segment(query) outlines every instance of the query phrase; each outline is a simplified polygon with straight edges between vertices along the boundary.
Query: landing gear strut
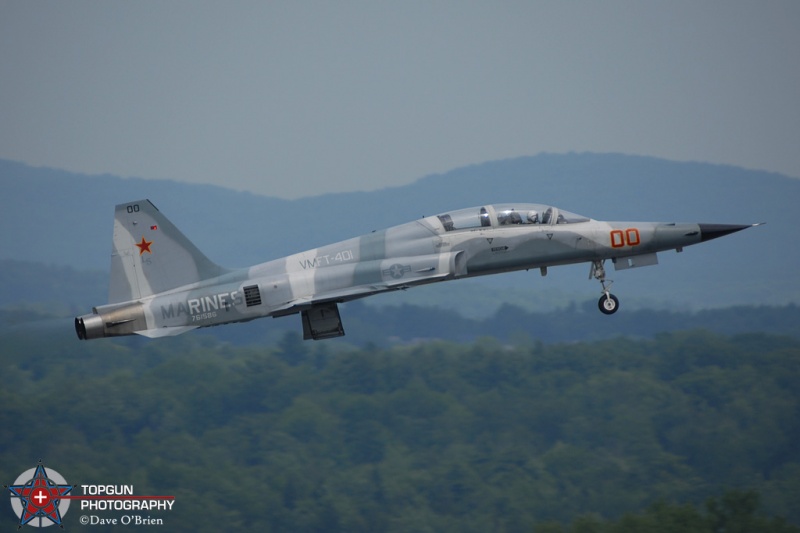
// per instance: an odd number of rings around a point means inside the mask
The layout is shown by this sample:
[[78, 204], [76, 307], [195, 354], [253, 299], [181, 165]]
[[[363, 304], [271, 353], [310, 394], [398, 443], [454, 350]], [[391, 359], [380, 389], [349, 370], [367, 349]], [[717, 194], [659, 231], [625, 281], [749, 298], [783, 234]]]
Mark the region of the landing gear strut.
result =
[[619, 301], [617, 297], [610, 293], [609, 287], [614, 283], [610, 280], [606, 280], [606, 275], [604, 267], [604, 260], [596, 260], [592, 262], [589, 279], [593, 277], [600, 282], [603, 290], [603, 294], [598, 302], [598, 306], [601, 312], [607, 315], [615, 314], [619, 307]]

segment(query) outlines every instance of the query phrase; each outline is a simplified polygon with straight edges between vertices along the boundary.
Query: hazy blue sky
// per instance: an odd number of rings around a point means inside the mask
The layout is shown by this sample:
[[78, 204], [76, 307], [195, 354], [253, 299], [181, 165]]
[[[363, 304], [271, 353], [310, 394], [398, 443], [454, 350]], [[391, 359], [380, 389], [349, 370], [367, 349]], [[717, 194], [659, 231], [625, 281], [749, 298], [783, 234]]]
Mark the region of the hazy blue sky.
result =
[[738, 165], [800, 176], [800, 1], [565, 1], [539, 2], [399, 1], [287, 1], [283, 2], [137, 1], [0, 1], [0, 158], [75, 171], [212, 183], [285, 198], [337, 191], [367, 190], [408, 183], [424, 175], [482, 161], [548, 152], [609, 151]]

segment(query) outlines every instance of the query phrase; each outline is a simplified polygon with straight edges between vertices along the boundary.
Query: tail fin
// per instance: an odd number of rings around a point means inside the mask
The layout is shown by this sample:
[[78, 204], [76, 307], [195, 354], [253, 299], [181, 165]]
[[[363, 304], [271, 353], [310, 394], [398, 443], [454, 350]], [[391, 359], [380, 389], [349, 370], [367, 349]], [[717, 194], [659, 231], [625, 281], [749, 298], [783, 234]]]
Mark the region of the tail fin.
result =
[[109, 292], [109, 304], [139, 299], [185, 285], [221, 275], [228, 271], [210, 260], [187, 238], [148, 200], [141, 200], [116, 206]]

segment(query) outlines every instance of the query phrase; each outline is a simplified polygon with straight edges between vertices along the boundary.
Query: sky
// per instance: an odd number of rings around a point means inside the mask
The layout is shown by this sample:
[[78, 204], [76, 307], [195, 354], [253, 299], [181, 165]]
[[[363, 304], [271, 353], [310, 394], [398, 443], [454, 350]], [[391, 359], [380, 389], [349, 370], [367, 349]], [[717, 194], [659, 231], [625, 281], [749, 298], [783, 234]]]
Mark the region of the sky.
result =
[[208, 183], [280, 198], [296, 198], [334, 192], [365, 191], [411, 183], [420, 177], [486, 161], [542, 153], [613, 152], [734, 165], [800, 176], [800, 2], [793, 1], [504, 1], [229, 1], [182, 0], [121, 2], [0, 0], [0, 158], [76, 172]]

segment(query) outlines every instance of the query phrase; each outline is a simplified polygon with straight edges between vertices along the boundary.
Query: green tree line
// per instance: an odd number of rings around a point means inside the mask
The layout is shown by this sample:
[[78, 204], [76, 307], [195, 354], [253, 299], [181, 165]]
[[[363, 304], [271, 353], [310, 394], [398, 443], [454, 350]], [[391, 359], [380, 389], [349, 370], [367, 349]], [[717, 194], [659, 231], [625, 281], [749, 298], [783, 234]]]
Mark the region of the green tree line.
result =
[[[149, 514], [163, 518], [170, 531], [503, 531], [514, 532], [643, 531], [723, 531], [798, 531], [800, 492], [800, 340], [765, 334], [722, 335], [698, 330], [656, 335], [649, 339], [547, 344], [523, 339], [514, 346], [487, 338], [468, 343], [429, 342], [406, 346], [357, 348], [304, 342], [291, 332], [273, 346], [235, 346], [199, 332], [155, 341], [137, 338], [79, 342], [69, 333], [10, 331], [0, 335], [0, 472], [6, 485], [41, 459], [73, 483], [133, 484], [137, 494], [175, 495], [174, 511]], [[65, 518], [66, 527], [79, 527], [77, 506]], [[0, 521], [13, 526], [16, 517], [6, 505]], [[750, 524], [749, 529], [731, 529], [733, 523]]]
[[800, 530], [797, 526], [787, 523], [785, 519], [766, 517], [759, 513], [759, 495], [754, 491], [734, 490], [727, 490], [720, 498], [709, 498], [701, 508], [686, 504], [680, 505], [659, 500], [650, 505], [645, 511], [637, 513], [627, 513], [617, 520], [603, 519], [595, 515], [587, 515], [576, 518], [568, 527], [555, 522], [540, 524], [535, 528], [535, 533], [640, 533], [644, 532], [671, 533], [794, 533]]
[[[449, 309], [441, 308], [430, 291], [427, 302], [431, 305], [371, 305], [381, 301], [380, 297], [371, 300], [350, 302], [340, 307], [347, 336], [330, 342], [359, 346], [369, 342], [382, 347], [421, 339], [471, 342], [485, 336], [518, 342], [522, 339], [535, 339], [550, 343], [598, 340], [626, 336], [648, 337], [662, 332], [700, 328], [724, 334], [761, 332], [800, 337], [800, 306], [793, 304], [774, 306], [743, 306], [695, 311], [683, 309], [637, 309], [624, 302], [622, 310], [612, 318], [598, 313], [596, 295], [584, 302], [564, 302], [561, 297], [541, 295], [533, 308], [509, 304], [508, 294], [502, 291], [496, 295], [486, 289], [477, 294], [467, 285], [459, 292], [450, 293]], [[14, 326], [54, 315], [69, 318], [90, 312], [92, 306], [107, 301], [108, 275], [102, 272], [82, 272], [66, 267], [11, 260], [0, 260], [0, 333]], [[260, 320], [205, 330], [220, 341], [243, 346], [251, 344], [275, 344], [289, 331], [301, 331], [299, 315], [274, 320]], [[477, 308], [483, 313], [471, 318], [453, 309]], [[423, 296], [428, 289], [421, 288], [416, 294]], [[68, 330], [72, 326], [64, 321], [63, 328]]]

